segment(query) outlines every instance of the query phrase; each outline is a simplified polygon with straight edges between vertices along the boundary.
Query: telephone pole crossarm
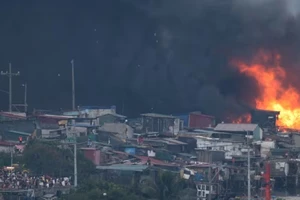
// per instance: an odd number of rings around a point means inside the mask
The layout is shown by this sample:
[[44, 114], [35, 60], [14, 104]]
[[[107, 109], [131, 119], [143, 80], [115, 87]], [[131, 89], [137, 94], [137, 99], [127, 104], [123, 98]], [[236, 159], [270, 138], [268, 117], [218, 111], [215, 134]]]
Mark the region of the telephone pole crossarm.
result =
[[15, 76], [20, 76], [20, 72], [19, 71], [16, 73], [12, 73], [12, 67], [10, 62], [9, 64], [9, 71], [4, 72], [2, 71], [1, 70], [1, 75], [4, 76], [8, 76], [9, 80], [9, 112], [12, 112], [12, 77]]

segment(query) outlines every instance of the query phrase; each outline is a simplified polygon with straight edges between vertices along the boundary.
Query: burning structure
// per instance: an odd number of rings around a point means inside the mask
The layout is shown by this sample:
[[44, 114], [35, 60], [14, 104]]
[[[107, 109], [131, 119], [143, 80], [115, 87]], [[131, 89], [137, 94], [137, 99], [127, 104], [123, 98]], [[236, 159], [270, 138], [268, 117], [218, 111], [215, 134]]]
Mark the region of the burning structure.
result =
[[251, 123], [257, 124], [266, 132], [275, 132], [276, 130], [276, 125], [280, 112], [276, 111], [261, 110], [257, 109], [253, 109], [251, 113]]
[[278, 126], [290, 128], [300, 129], [300, 119], [299, 121], [300, 113], [300, 96], [296, 87], [289, 83], [289, 79], [287, 71], [282, 66], [282, 58], [280, 54], [263, 51], [260, 51], [251, 62], [247, 63], [235, 60], [233, 63], [240, 73], [244, 74], [247, 76], [254, 78], [257, 83], [259, 90], [259, 95], [255, 99], [255, 107], [258, 109], [278, 111], [280, 112], [260, 111], [257, 110], [252, 113], [253, 120], [259, 122], [263, 127], [270, 128], [276, 126], [276, 121], [278, 118]]

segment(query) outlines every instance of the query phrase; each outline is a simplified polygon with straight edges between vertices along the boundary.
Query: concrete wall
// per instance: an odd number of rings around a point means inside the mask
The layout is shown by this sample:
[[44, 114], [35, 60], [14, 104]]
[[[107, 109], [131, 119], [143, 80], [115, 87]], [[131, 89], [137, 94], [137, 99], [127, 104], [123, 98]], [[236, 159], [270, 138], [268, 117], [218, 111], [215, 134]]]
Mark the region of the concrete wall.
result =
[[197, 155], [197, 160], [201, 162], [207, 162], [205, 163], [216, 162], [222, 162], [225, 158], [225, 152], [221, 151], [212, 151], [202, 150], [198, 150], [196, 151]]
[[2, 152], [9, 153], [11, 151], [11, 147], [7, 146], [0, 146], [0, 152]]
[[253, 139], [257, 141], [260, 140], [262, 140], [263, 136], [263, 131], [258, 125], [253, 132]]
[[82, 116], [79, 117], [82, 117], [94, 118], [107, 114], [116, 114], [116, 110], [114, 109], [85, 109], [87, 110], [82, 110], [81, 113]]
[[120, 118], [113, 115], [105, 114], [105, 115], [98, 117], [98, 125], [102, 126], [103, 125], [106, 123], [115, 123], [120, 122]]
[[100, 158], [101, 154], [100, 150], [95, 149], [91, 148], [92, 149], [83, 149], [86, 160], [87, 159], [91, 161], [96, 165], [100, 165]]
[[115, 135], [121, 139], [132, 138], [134, 133], [132, 128], [129, 126], [123, 123], [106, 123], [101, 127], [100, 126], [99, 131], [104, 132], [113, 133], [117, 133], [117, 135]]
[[197, 138], [197, 148], [200, 148], [205, 150], [220, 151], [224, 151], [225, 153], [225, 158], [228, 159], [232, 159], [233, 156], [238, 156], [242, 155], [242, 151], [241, 151], [243, 143], [232, 142], [228, 141], [211, 140], [202, 138]]
[[296, 134], [293, 134], [292, 139], [293, 137], [294, 144], [295, 146], [300, 147], [300, 135]]
[[146, 132], [157, 132], [160, 134], [178, 135], [180, 128], [180, 120], [179, 118], [173, 119], [175, 118], [169, 118], [153, 117], [149, 117], [145, 116], [141, 119], [143, 119], [143, 131]]

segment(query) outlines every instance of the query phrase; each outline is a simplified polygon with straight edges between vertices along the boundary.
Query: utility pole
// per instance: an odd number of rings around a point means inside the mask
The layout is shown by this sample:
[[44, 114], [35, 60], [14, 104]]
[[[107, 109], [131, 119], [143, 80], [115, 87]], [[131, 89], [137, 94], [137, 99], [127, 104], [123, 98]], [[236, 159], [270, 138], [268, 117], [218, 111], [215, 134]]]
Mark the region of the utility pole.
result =
[[17, 73], [12, 73], [12, 67], [10, 62], [9, 64], [9, 71], [4, 72], [2, 71], [1, 70], [1, 75], [4, 75], [9, 77], [9, 112], [12, 112], [12, 77], [15, 76], [19, 76], [20, 74], [19, 70]]
[[248, 161], [248, 166], [247, 164], [248, 169], [247, 175], [248, 185], [247, 183], [248, 191], [248, 200], [251, 200], [251, 181], [250, 177], [251, 179], [250, 174], [251, 173], [250, 166], [250, 150], [249, 137], [249, 133], [247, 130], [247, 148], [248, 152], [247, 150], [248, 156], [247, 155]]
[[212, 163], [212, 153], [210, 150], [209, 159], [209, 170], [208, 174], [209, 188], [208, 200], [211, 200], [212, 198], [212, 193], [211, 195], [212, 191], [212, 176], [211, 178], [212, 174], [211, 169], [212, 165], [211, 167]]
[[21, 104], [13, 104], [14, 107], [24, 107], [24, 111], [26, 114], [28, 109], [27, 98], [27, 83], [25, 83], [21, 85], [24, 87], [24, 102]]
[[28, 110], [27, 97], [27, 83], [25, 83], [24, 85], [23, 83], [24, 89], [24, 110], [26, 114]]
[[11, 156], [10, 154], [11, 158], [11, 168], [13, 165], [13, 146], [11, 146], [11, 152], [10, 150]]
[[74, 65], [74, 61], [72, 58], [71, 62], [72, 68], [72, 109], [74, 110], [76, 109], [75, 100], [75, 74], [74, 70], [75, 72]]
[[[74, 187], [77, 187], [77, 144], [75, 139], [74, 148]], [[76, 136], [75, 137], [76, 139]]]

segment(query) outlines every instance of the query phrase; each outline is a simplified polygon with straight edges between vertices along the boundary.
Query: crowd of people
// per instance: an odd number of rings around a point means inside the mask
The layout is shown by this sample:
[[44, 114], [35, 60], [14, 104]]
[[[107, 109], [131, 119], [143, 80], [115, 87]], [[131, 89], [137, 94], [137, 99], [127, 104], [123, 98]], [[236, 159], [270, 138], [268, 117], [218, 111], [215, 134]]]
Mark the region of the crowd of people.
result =
[[4, 169], [0, 169], [0, 181], [1, 189], [32, 189], [45, 188], [60, 187], [64, 187], [71, 186], [71, 177], [56, 178], [48, 176], [30, 176], [28, 172], [26, 171], [17, 171]]

